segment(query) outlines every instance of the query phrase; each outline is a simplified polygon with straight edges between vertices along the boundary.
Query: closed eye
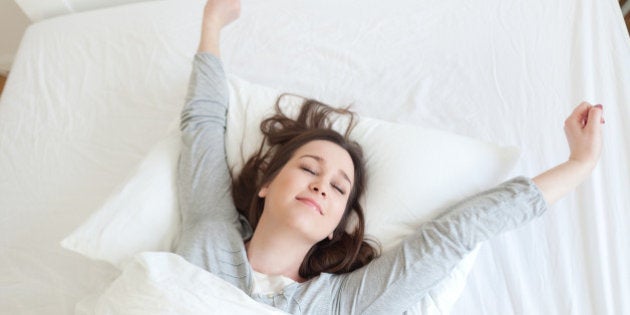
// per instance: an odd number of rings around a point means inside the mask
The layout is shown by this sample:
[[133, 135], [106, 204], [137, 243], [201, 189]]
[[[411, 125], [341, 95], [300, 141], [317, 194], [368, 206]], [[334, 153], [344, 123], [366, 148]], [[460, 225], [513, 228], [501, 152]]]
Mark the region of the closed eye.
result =
[[304, 166], [301, 166], [301, 169], [313, 175], [316, 175], [316, 172]]
[[333, 184], [334, 185], [332, 185], [334, 189], [335, 189], [340, 193], [343, 195], [345, 195], [345, 191], [338, 186]]
[[[313, 175], [317, 175], [317, 172], [305, 166], [300, 166], [300, 168], [306, 172], [307, 172]], [[335, 184], [331, 184], [332, 187], [336, 190], [342, 195], [345, 195], [345, 191]]]

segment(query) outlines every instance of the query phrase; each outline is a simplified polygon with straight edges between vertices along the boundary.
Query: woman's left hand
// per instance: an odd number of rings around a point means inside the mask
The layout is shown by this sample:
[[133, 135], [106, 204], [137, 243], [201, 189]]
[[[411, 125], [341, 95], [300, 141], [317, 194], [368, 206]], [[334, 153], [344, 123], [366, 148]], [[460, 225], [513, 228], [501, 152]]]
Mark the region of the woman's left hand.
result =
[[586, 102], [582, 102], [565, 121], [565, 133], [570, 149], [570, 155], [567, 161], [533, 178], [534, 183], [537, 185], [548, 204], [552, 204], [575, 188], [589, 176], [599, 159], [601, 152], [602, 142], [603, 106], [598, 104], [594, 106]]
[[596, 165], [601, 153], [602, 139], [602, 124], [604, 123], [603, 114], [603, 105], [592, 105], [587, 102], [583, 102], [576, 107], [571, 115], [566, 119], [564, 128], [570, 151], [570, 155], [569, 160], [581, 163], [587, 167], [592, 168]]

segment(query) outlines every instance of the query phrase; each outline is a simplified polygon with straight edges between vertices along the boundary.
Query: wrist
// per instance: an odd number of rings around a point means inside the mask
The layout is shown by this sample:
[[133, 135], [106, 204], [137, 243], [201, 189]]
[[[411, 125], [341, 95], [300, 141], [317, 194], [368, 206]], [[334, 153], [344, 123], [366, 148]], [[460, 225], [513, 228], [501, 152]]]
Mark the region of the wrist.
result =
[[223, 27], [223, 23], [218, 19], [213, 17], [204, 17], [202, 21], [202, 30], [207, 31], [213, 31], [220, 32], [220, 31]]
[[216, 28], [216, 24], [205, 24], [205, 22], [202, 26], [201, 32], [203, 36], [204, 36], [215, 38], [219, 38], [221, 29], [217, 27]]
[[588, 161], [579, 160], [573, 159], [570, 158], [567, 162], [563, 163], [566, 164], [572, 171], [572, 172], [580, 178], [580, 182], [586, 179], [595, 167], [596, 163], [595, 163]]
[[570, 156], [567, 162], [577, 169], [580, 169], [589, 171], [593, 169], [594, 168], [596, 164], [596, 160], [590, 160], [578, 159], [571, 157]]
[[220, 57], [220, 33], [213, 31], [202, 31], [201, 38], [198, 49], [198, 52], [208, 52], [213, 53], [216, 57]]

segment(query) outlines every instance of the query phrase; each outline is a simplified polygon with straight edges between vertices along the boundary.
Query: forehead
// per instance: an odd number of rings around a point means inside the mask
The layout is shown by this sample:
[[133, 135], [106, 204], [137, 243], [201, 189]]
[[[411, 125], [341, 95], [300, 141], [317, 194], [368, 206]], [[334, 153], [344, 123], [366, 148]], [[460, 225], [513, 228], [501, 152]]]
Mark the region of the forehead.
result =
[[296, 151], [294, 158], [298, 159], [306, 155], [320, 157], [319, 163], [324, 164], [325, 166], [345, 171], [350, 176], [354, 176], [354, 165], [349, 153], [342, 147], [332, 142], [324, 140], [314, 140], [305, 144]]

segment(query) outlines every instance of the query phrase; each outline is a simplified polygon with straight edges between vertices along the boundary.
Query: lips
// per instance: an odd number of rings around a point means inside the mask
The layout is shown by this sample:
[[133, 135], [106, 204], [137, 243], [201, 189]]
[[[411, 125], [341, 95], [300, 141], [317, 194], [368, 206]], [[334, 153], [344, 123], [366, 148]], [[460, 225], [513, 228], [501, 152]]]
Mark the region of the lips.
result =
[[316, 209], [320, 214], [321, 215], [323, 215], [323, 212], [320, 206], [317, 202], [312, 199], [308, 198], [296, 197], [296, 199], [303, 203], [312, 207]]

